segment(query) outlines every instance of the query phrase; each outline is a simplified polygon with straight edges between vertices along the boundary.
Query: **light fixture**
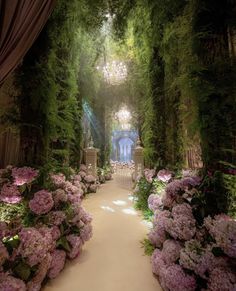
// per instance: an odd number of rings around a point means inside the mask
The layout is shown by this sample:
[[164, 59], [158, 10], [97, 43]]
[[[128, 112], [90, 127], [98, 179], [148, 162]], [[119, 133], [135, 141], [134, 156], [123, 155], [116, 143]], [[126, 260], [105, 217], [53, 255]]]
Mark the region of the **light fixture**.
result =
[[120, 123], [125, 124], [123, 123], [127, 123], [129, 122], [131, 118], [131, 113], [126, 109], [128, 108], [124, 107], [120, 109], [116, 114], [116, 116]]
[[97, 65], [97, 70], [100, 70], [103, 74], [104, 78], [106, 81], [108, 83], [112, 85], [120, 84], [120, 83], [124, 82], [127, 77], [127, 67], [125, 63], [120, 61], [112, 60], [114, 61], [108, 62], [103, 66], [102, 67], [98, 66]]

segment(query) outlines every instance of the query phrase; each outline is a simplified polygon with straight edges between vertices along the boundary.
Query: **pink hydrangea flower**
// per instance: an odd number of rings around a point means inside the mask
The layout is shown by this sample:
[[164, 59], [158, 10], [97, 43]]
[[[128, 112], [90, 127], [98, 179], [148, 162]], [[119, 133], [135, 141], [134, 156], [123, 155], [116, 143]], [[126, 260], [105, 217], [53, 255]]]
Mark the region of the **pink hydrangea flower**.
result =
[[21, 280], [10, 275], [6, 273], [0, 273], [0, 290], [5, 291], [26, 291], [26, 287], [25, 283]]
[[191, 239], [192, 239], [196, 232], [196, 223], [195, 219], [191, 219], [190, 217], [186, 216], [179, 216], [177, 217], [168, 219], [165, 224], [165, 229], [174, 239], [178, 239], [187, 241]]
[[15, 204], [19, 203], [22, 199], [22, 197], [16, 185], [13, 185], [9, 183], [5, 184], [4, 184], [1, 190], [0, 197], [0, 201], [11, 204]]
[[183, 240], [187, 240], [185, 241], [192, 239], [196, 232], [196, 221], [194, 217], [193, 216], [192, 211], [190, 205], [189, 205], [185, 203], [178, 205], [174, 206], [172, 210], [172, 214], [173, 218], [167, 219], [165, 225], [165, 229], [173, 238]]
[[82, 248], [82, 243], [83, 245], [82, 241], [79, 236], [73, 235], [75, 234], [71, 234], [66, 237], [66, 238], [69, 243], [71, 247], [71, 251], [68, 253], [68, 257], [71, 259], [73, 259], [77, 257], [79, 255]]
[[98, 185], [97, 184], [93, 184], [89, 186], [89, 191], [92, 193], [96, 193], [97, 191]]
[[51, 179], [55, 186], [59, 187], [63, 187], [65, 183], [66, 180], [65, 175], [60, 173], [61, 174], [53, 174], [51, 175]]
[[40, 291], [42, 286], [41, 286], [46, 276], [51, 264], [51, 260], [52, 260], [51, 256], [48, 252], [42, 261], [39, 265], [34, 277], [27, 283], [27, 291]]
[[215, 240], [218, 246], [229, 256], [233, 258], [236, 258], [236, 221], [226, 215], [218, 215], [213, 219], [210, 217], [205, 218], [204, 223], [205, 227], [206, 227], [211, 235]]
[[95, 183], [96, 182], [96, 178], [92, 175], [86, 175], [84, 178], [85, 182], [88, 183]]
[[80, 175], [83, 180], [87, 175], [87, 173], [81, 170], [78, 174]]
[[53, 208], [54, 204], [53, 198], [51, 193], [45, 190], [42, 190], [35, 193], [33, 199], [30, 200], [29, 205], [31, 211], [38, 215], [45, 214], [47, 213]]
[[87, 166], [83, 164], [81, 164], [80, 167], [80, 171], [88, 172], [87, 171]]
[[49, 214], [49, 223], [53, 225], [58, 226], [62, 224], [62, 223], [66, 218], [66, 216], [64, 212], [62, 211], [51, 211]]
[[64, 203], [68, 201], [68, 197], [66, 193], [63, 189], [58, 189], [54, 191], [53, 194], [53, 198], [55, 206], [57, 207], [61, 204], [59, 203]]
[[213, 266], [215, 261], [215, 258], [210, 248], [203, 248], [200, 242], [199, 242], [195, 240], [190, 240], [185, 243], [185, 248], [181, 250], [180, 257], [180, 264], [186, 269], [192, 270], [196, 274], [200, 276], [201, 277], [206, 279], [206, 272], [210, 270]]
[[165, 169], [161, 170], [160, 170], [157, 175], [158, 180], [163, 181], [161, 182], [167, 183], [171, 180], [172, 176], [172, 173], [169, 171]]
[[13, 168], [12, 171], [12, 176], [14, 179], [14, 183], [15, 185], [20, 186], [26, 184], [32, 183], [38, 175], [39, 171], [29, 167], [23, 167], [21, 168]]
[[82, 207], [80, 207], [79, 210], [80, 219], [81, 219], [83, 223], [87, 224], [92, 222], [92, 216]]
[[149, 234], [148, 233], [148, 237], [152, 244], [157, 247], [162, 247], [162, 245], [167, 238], [165, 228], [166, 222], [169, 218], [171, 213], [168, 211], [162, 211], [160, 212], [155, 214], [154, 219], [153, 228]]
[[82, 180], [80, 175], [75, 175], [73, 178], [74, 182], [81, 182]]
[[193, 291], [195, 290], [197, 286], [195, 277], [184, 272], [184, 271], [180, 265], [175, 264], [166, 268], [161, 277], [164, 282], [166, 287], [171, 291]]
[[52, 257], [52, 259], [50, 267], [48, 273], [48, 277], [51, 279], [56, 278], [63, 269], [65, 264], [66, 256], [66, 252], [62, 250], [54, 250], [51, 255]]
[[83, 224], [85, 225], [81, 228], [80, 232], [80, 236], [83, 243], [84, 243], [89, 240], [90, 240], [90, 239], [92, 236], [92, 225], [90, 224]]
[[148, 199], [148, 205], [149, 209], [153, 211], [154, 212], [159, 209], [160, 206], [162, 206], [162, 200], [160, 196], [156, 194], [151, 194]]
[[31, 267], [36, 265], [41, 262], [45, 257], [47, 253], [51, 248], [52, 244], [52, 238], [48, 239], [48, 236], [44, 237], [39, 231], [34, 228], [24, 228], [19, 232], [20, 244], [18, 250], [18, 252], [22, 257], [26, 259], [26, 261]]
[[162, 252], [163, 258], [166, 264], [169, 265], [173, 264], [174, 263], [178, 260], [180, 256], [180, 252], [182, 248], [181, 244], [178, 241], [169, 239], [164, 242]]
[[81, 196], [77, 194], [68, 194], [68, 198], [71, 204], [75, 204], [80, 205], [81, 203]]
[[51, 233], [53, 241], [56, 241], [61, 237], [61, 233], [59, 227], [55, 226], [54, 225], [51, 229]]
[[151, 260], [152, 268], [152, 272], [158, 276], [161, 276], [162, 272], [167, 268], [167, 266], [163, 258], [162, 252], [158, 249], [155, 249], [155, 250], [152, 255]]
[[208, 283], [208, 290], [211, 291], [232, 291], [236, 290], [236, 274], [227, 269], [223, 268], [216, 268], [210, 272]]

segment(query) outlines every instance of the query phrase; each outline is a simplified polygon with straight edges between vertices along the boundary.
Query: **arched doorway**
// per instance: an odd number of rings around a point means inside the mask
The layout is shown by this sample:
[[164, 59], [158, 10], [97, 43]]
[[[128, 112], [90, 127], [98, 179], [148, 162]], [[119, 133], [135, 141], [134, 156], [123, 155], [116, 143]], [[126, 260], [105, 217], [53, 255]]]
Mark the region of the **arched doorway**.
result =
[[124, 137], [119, 140], [119, 150], [120, 154], [119, 161], [122, 162], [130, 162], [132, 159], [132, 155], [134, 142], [128, 137]]

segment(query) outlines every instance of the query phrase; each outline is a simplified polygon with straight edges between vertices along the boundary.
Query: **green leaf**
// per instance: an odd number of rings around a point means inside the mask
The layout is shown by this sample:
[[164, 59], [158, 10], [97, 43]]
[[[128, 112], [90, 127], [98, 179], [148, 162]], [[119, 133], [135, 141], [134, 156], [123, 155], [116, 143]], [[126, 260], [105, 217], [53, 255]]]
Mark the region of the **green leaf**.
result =
[[26, 263], [22, 262], [20, 262], [20, 263], [16, 265], [13, 269], [14, 273], [21, 279], [25, 281], [27, 281], [31, 274], [31, 269]]
[[65, 236], [62, 237], [58, 240], [56, 245], [58, 246], [56, 247], [61, 247], [65, 250], [69, 252], [71, 251], [71, 248]]
[[224, 253], [221, 248], [217, 247], [215, 247], [212, 249], [212, 253], [217, 257], [223, 256], [224, 254]]

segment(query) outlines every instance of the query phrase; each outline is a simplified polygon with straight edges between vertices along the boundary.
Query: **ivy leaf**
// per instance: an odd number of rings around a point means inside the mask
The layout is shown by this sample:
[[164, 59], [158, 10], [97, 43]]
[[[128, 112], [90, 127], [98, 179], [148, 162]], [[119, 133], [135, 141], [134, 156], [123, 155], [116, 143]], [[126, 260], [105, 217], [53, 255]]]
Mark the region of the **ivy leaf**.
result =
[[69, 252], [71, 251], [71, 248], [65, 236], [62, 236], [57, 242], [56, 244], [58, 248], [59, 247], [60, 247]]

